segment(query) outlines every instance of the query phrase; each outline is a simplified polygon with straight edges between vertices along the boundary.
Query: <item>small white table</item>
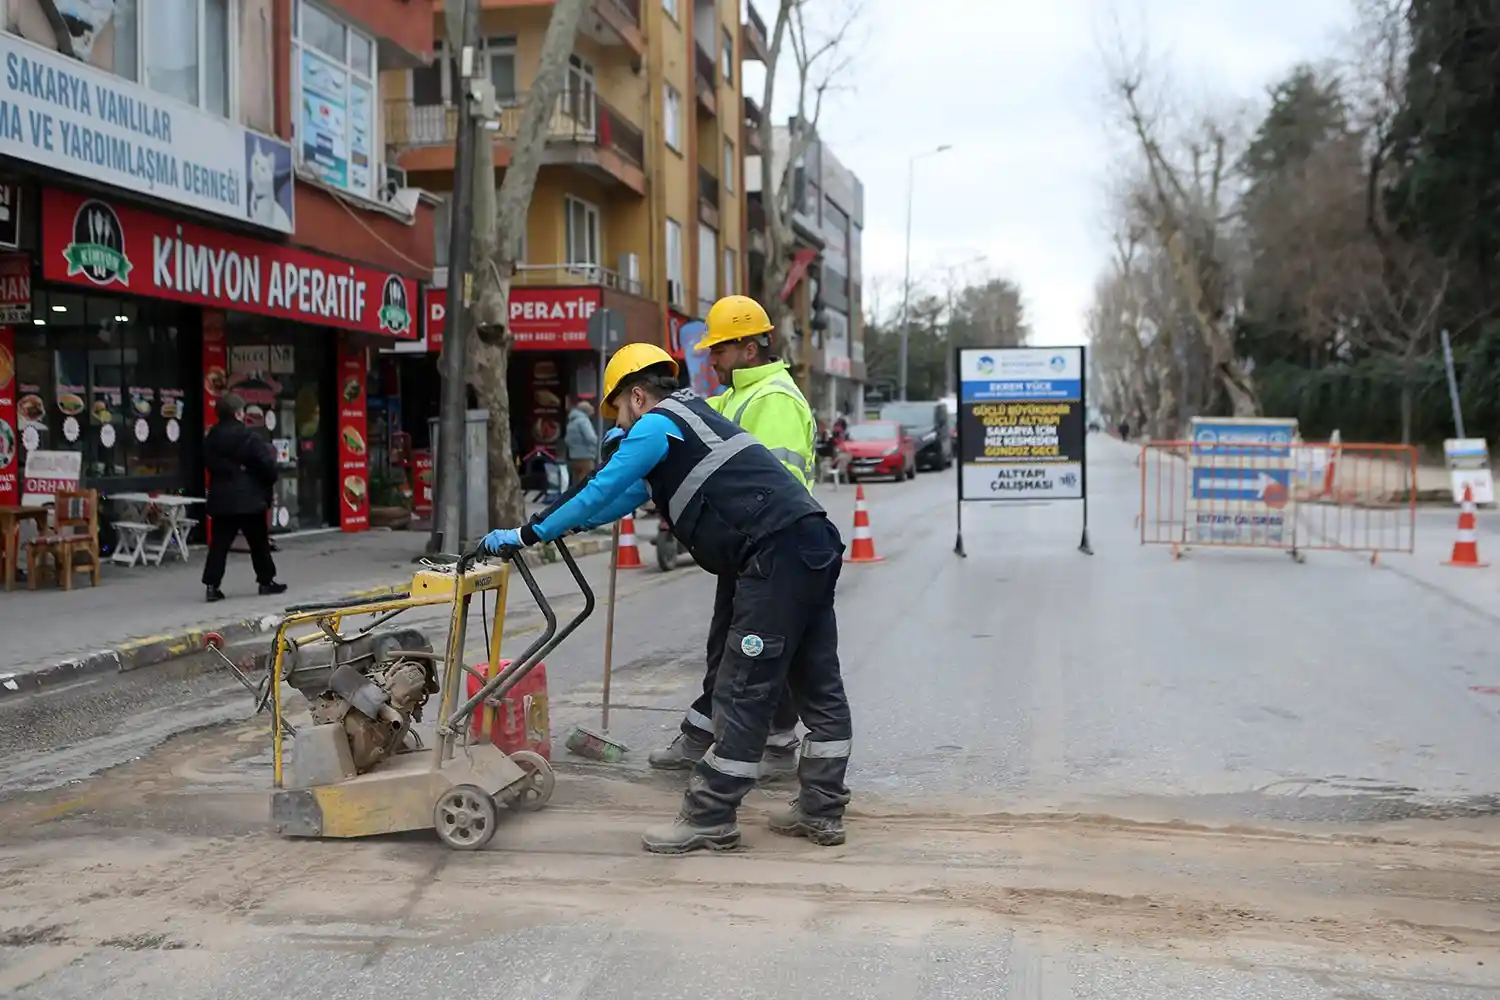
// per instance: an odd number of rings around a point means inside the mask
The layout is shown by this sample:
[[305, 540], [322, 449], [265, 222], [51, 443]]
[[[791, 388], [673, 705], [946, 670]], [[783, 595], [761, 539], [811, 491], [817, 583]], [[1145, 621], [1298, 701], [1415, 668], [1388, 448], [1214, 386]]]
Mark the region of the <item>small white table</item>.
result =
[[[113, 522], [120, 539], [110, 560], [129, 566], [148, 563], [159, 566], [169, 552], [176, 551], [185, 562], [189, 556], [188, 536], [198, 521], [185, 516], [191, 506], [204, 503], [204, 499], [166, 494], [121, 493], [109, 495], [108, 499], [142, 507], [140, 519]], [[146, 513], [152, 506], [160, 512], [162, 520], [153, 524]], [[152, 535], [160, 532], [159, 537], [152, 541]]]

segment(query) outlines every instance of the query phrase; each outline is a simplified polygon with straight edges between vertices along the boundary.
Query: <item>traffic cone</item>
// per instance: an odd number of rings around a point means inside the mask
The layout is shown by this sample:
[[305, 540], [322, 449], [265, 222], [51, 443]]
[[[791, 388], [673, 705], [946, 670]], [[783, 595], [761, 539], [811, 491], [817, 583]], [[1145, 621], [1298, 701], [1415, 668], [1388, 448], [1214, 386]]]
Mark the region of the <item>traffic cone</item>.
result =
[[870, 563], [882, 561], [884, 557], [876, 555], [862, 483], [857, 488], [855, 500], [853, 540], [852, 549], [844, 561], [852, 563]]
[[1479, 568], [1489, 565], [1480, 561], [1478, 556], [1476, 530], [1476, 507], [1473, 499], [1471, 487], [1466, 485], [1464, 491], [1458, 523], [1458, 532], [1450, 559], [1444, 565], [1473, 568]]
[[618, 569], [635, 569], [644, 567], [637, 543], [633, 516], [627, 514], [621, 521], [616, 564]]

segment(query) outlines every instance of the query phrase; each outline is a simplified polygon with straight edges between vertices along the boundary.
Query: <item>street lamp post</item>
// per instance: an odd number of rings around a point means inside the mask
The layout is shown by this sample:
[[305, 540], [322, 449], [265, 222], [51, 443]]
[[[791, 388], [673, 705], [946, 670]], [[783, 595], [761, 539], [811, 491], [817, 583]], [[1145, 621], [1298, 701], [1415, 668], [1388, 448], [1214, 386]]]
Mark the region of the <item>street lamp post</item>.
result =
[[952, 150], [951, 144], [942, 144], [931, 150], [913, 155], [909, 160], [906, 213], [905, 262], [899, 343], [898, 380], [898, 395], [900, 401], [907, 401], [909, 336], [909, 311], [911, 287], [911, 253], [915, 166], [918, 160]]

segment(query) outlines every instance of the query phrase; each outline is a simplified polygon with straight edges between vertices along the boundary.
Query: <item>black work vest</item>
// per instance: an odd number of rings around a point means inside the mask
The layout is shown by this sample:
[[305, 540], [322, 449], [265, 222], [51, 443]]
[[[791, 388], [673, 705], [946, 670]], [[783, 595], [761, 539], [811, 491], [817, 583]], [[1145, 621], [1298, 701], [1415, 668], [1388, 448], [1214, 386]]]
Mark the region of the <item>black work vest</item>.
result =
[[804, 517], [826, 513], [803, 485], [757, 439], [720, 414], [689, 390], [681, 390], [660, 401], [651, 411], [672, 420], [682, 438], [670, 437], [667, 456], [645, 477], [657, 508], [666, 512], [673, 532], [703, 569], [716, 575], [737, 574], [749, 553], [758, 542]]

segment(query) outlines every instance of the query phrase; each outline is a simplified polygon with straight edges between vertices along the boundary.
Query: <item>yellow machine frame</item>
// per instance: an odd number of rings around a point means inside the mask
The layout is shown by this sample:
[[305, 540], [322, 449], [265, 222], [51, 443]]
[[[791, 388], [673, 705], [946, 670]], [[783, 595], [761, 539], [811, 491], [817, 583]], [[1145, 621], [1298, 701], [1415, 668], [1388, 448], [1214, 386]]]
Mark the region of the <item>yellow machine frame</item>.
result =
[[[414, 574], [408, 593], [368, 599], [289, 608], [275, 635], [268, 693], [272, 718], [273, 762], [272, 820], [278, 832], [286, 836], [348, 838], [434, 828], [445, 842], [458, 849], [480, 848], [493, 835], [499, 803], [522, 809], [540, 808], [550, 796], [554, 781], [550, 766], [540, 755], [524, 751], [509, 755], [490, 743], [468, 744], [469, 717], [476, 709], [506, 691], [593, 611], [593, 595], [563, 543], [557, 546], [585, 595], [585, 609], [562, 630], [529, 569], [523, 562], [514, 562], [546, 619], [545, 633], [503, 672], [499, 665], [512, 562], [471, 568], [473, 553], [450, 567], [427, 567]], [[338, 647], [409, 609], [451, 604], [446, 654], [432, 658], [440, 663], [440, 701], [435, 746], [397, 753], [367, 772], [334, 783], [301, 788], [285, 788], [285, 732], [294, 732], [285, 719], [281, 690], [287, 650], [326, 640]], [[473, 599], [497, 592], [495, 620], [489, 642], [489, 675], [480, 675], [463, 661], [467, 620]], [[345, 618], [356, 615], [377, 615], [375, 623], [346, 638], [340, 631]], [[481, 690], [457, 706], [460, 683], [467, 672], [483, 680]], [[293, 638], [287, 633], [303, 625], [316, 625], [318, 630]], [[454, 833], [471, 820], [474, 836]]]

